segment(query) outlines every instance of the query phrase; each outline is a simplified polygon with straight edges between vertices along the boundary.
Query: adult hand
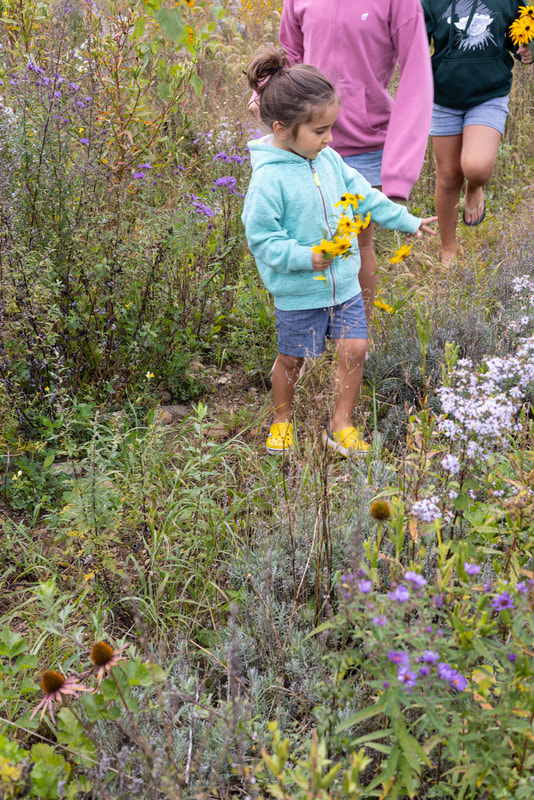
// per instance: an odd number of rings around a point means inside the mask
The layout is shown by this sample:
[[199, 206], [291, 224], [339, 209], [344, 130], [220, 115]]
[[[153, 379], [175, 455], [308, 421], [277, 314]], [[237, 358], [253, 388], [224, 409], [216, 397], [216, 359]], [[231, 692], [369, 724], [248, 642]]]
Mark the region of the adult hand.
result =
[[523, 45], [518, 48], [517, 53], [520, 57], [522, 63], [527, 64], [533, 63], [533, 56], [528, 46], [527, 45]]
[[332, 259], [326, 259], [322, 253], [318, 253], [314, 252], [313, 255], [313, 271], [324, 271], [330, 266]]

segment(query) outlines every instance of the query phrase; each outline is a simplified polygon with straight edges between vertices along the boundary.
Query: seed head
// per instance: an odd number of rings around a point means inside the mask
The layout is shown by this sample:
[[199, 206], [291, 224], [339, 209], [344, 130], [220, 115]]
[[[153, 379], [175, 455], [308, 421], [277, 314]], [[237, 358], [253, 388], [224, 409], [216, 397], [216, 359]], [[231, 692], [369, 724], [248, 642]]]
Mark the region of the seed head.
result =
[[385, 500], [375, 500], [370, 507], [370, 513], [373, 518], [378, 521], [383, 521], [388, 520], [391, 516], [391, 509], [389, 503]]
[[112, 647], [103, 641], [100, 641], [93, 644], [90, 651], [90, 657], [95, 666], [100, 667], [104, 667], [112, 660], [114, 653]]
[[55, 670], [48, 670], [43, 672], [41, 678], [41, 687], [44, 694], [52, 694], [60, 690], [65, 682], [65, 677], [59, 672]]

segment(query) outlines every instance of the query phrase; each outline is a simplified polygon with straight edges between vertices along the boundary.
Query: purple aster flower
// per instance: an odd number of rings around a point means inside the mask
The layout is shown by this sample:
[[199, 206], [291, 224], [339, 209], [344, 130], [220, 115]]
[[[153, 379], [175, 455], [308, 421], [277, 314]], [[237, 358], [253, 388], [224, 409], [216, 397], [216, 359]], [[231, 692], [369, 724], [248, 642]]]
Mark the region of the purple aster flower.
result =
[[437, 670], [439, 678], [446, 681], [449, 681], [454, 671], [452, 667], [448, 664], [444, 662], [440, 662], [437, 667]]
[[390, 650], [387, 655], [389, 660], [393, 663], [399, 665], [409, 666], [409, 655], [405, 651], [399, 650]]
[[214, 186], [219, 187], [234, 188], [236, 183], [235, 177], [231, 176], [226, 176], [215, 179]]
[[136, 179], [141, 179], [145, 178], [145, 174], [142, 172], [135, 172], [133, 176], [135, 180]]
[[146, 169], [149, 170], [152, 168], [151, 164], [146, 163], [144, 164], [140, 164], [139, 167], [140, 170]]
[[57, 90], [54, 92], [54, 96], [57, 98], [61, 98], [62, 96], [62, 95], [61, 91]]
[[359, 591], [363, 594], [368, 594], [372, 589], [372, 582], [369, 580], [363, 580], [359, 581], [358, 586]]
[[401, 585], [397, 587], [394, 591], [390, 592], [388, 596], [393, 600], [395, 600], [399, 603], [402, 603], [408, 601], [410, 597], [410, 593], [406, 587]]
[[409, 582], [414, 584], [414, 586], [421, 587], [427, 584], [428, 582], [424, 577], [414, 571], [410, 570], [405, 573], [404, 578]]
[[384, 689], [388, 689], [390, 687], [390, 683], [388, 681], [384, 681], [383, 680], [382, 685]]
[[417, 682], [417, 674], [413, 671], [408, 668], [404, 667], [400, 667], [397, 675], [399, 682], [403, 684], [405, 688], [409, 691], [416, 686]]
[[442, 608], [443, 606], [444, 597], [444, 593], [437, 593], [434, 597], [434, 603], [437, 608]]
[[424, 665], [419, 669], [418, 674], [421, 677], [426, 677], [430, 672], [430, 667], [426, 665]]
[[524, 594], [528, 592], [528, 588], [526, 584], [523, 582], [518, 582], [516, 586], [516, 590], [517, 590], [519, 594]]
[[89, 140], [86, 138], [84, 137], [80, 139], [80, 143], [85, 144], [83, 145], [87, 145], [89, 144]]
[[495, 597], [491, 599], [491, 604], [493, 608], [500, 611], [506, 609], [513, 609], [515, 608], [513, 596], [507, 591], [503, 591], [503, 592]]
[[516, 661], [517, 657], [515, 653], [514, 652], [510, 652], [508, 655], [508, 660], [512, 663]]
[[387, 623], [387, 619], [385, 615], [383, 614], [379, 614], [381, 615], [375, 616], [372, 619], [375, 625], [379, 626], [383, 626]]
[[480, 573], [482, 568], [478, 565], [474, 563], [469, 562], [465, 562], [464, 564], [464, 568], [466, 572], [469, 576], [473, 576], [478, 574]]
[[440, 658], [439, 654], [435, 651], [430, 650], [426, 650], [419, 656], [419, 660], [425, 663], [430, 664], [434, 664], [439, 662]]

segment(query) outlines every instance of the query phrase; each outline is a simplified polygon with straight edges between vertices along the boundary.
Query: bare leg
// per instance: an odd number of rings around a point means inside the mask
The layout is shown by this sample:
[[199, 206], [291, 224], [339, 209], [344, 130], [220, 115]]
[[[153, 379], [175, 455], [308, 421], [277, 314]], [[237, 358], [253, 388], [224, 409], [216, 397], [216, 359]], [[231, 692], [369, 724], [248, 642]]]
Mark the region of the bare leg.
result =
[[456, 255], [456, 228], [461, 189], [464, 179], [461, 162], [462, 146], [462, 134], [448, 136], [432, 136], [433, 145], [436, 161], [436, 179], [435, 204], [441, 241], [441, 264], [448, 266]]
[[358, 245], [360, 252], [361, 264], [359, 276], [358, 276], [362, 294], [368, 326], [369, 326], [373, 312], [377, 283], [377, 260], [372, 245], [374, 226], [372, 223], [358, 236]]
[[484, 199], [483, 186], [487, 184], [493, 172], [497, 156], [501, 135], [496, 129], [483, 125], [468, 125], [463, 129], [461, 160], [461, 170], [467, 181], [465, 194], [464, 213], [466, 222], [473, 223], [480, 218], [483, 210]]
[[331, 420], [331, 431], [338, 431], [353, 425], [352, 418], [354, 407], [360, 391], [367, 345], [367, 339], [341, 339], [336, 341], [338, 360], [335, 376], [335, 399], [334, 410]]
[[291, 418], [291, 405], [300, 371], [305, 359], [281, 354], [279, 354], [276, 360], [271, 377], [273, 393], [274, 407], [273, 423], [290, 422]]

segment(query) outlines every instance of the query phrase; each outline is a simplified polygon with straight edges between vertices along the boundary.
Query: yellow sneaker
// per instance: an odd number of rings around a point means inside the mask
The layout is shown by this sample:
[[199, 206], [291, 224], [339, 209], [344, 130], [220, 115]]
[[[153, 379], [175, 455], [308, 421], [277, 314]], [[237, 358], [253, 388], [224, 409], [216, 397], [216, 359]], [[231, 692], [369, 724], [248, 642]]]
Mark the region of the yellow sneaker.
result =
[[276, 454], [291, 451], [295, 448], [294, 429], [294, 425], [292, 421], [291, 422], [273, 423], [270, 427], [269, 434], [266, 443], [266, 448], [269, 453]]
[[326, 429], [323, 433], [323, 442], [328, 446], [345, 457], [365, 455], [371, 446], [361, 439], [359, 432], [356, 428], [351, 426], [334, 432]]

